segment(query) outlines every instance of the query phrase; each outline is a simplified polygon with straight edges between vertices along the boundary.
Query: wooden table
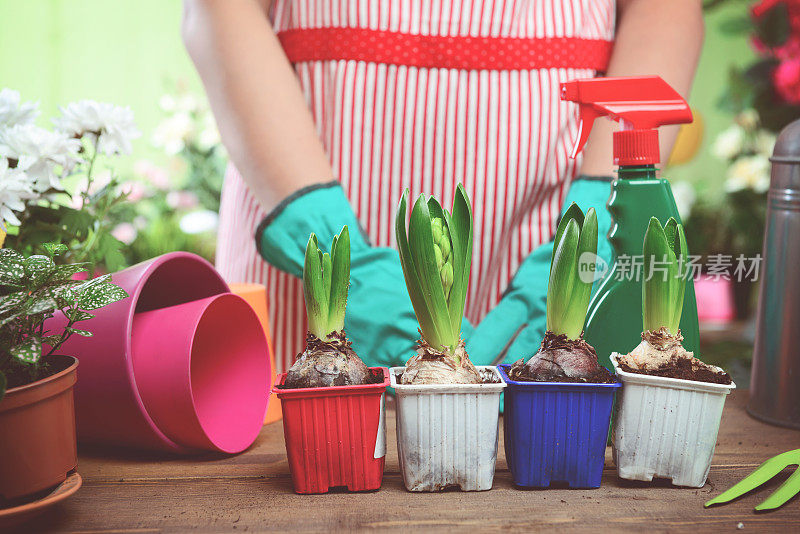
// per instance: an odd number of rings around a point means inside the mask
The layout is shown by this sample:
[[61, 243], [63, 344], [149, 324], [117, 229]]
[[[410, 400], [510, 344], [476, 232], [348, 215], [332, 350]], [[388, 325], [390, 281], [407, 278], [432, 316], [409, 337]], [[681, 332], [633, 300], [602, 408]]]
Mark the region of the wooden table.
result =
[[762, 461], [780, 452], [800, 447], [800, 432], [762, 424], [745, 414], [746, 391], [735, 391], [727, 401], [714, 460], [707, 484], [703, 489], [676, 488], [663, 481], [644, 484], [618, 480], [608, 450], [602, 488], [594, 490], [557, 489], [525, 491], [513, 487], [501, 444], [493, 491], [468, 493], [453, 491], [435, 494], [407, 493], [398, 468], [393, 411], [387, 415], [388, 452], [382, 490], [363, 494], [336, 493], [308, 496], [294, 495], [285, 454], [282, 424], [267, 425], [252, 448], [239, 456], [184, 459], [166, 459], [140, 454], [109, 453], [82, 448], [79, 466], [85, 484], [75, 496], [26, 526], [26, 531], [47, 530], [69, 532], [87, 531], [148, 532], [302, 530], [406, 529], [485, 530], [551, 528], [595, 531], [600, 529], [660, 531], [675, 528], [703, 531], [713, 529], [735, 530], [741, 522], [744, 530], [800, 530], [800, 498], [796, 498], [775, 513], [755, 514], [752, 509], [789, 474], [732, 504], [705, 510], [702, 503], [746, 475]]

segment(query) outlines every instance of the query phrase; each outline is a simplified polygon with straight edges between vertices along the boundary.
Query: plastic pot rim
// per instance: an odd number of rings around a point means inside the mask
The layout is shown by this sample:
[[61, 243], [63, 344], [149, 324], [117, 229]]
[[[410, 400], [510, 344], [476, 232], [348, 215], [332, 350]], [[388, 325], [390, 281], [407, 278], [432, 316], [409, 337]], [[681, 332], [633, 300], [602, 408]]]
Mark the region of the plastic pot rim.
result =
[[532, 388], [558, 390], [582, 390], [598, 388], [601, 389], [616, 389], [622, 387], [622, 383], [618, 377], [614, 377], [615, 381], [611, 383], [571, 382], [548, 382], [526, 381], [514, 381], [508, 377], [507, 370], [511, 365], [506, 364], [502, 364], [498, 366], [498, 370], [503, 381], [508, 384], [511, 388]]
[[277, 376], [272, 391], [276, 394], [278, 398], [295, 399], [340, 395], [368, 394], [380, 390], [384, 390], [390, 384], [389, 375], [389, 370], [385, 367], [369, 367], [368, 369], [373, 372], [380, 371], [383, 376], [383, 381], [378, 383], [341, 386], [302, 388], [279, 388], [285, 381], [287, 373], [282, 373]]
[[395, 389], [396, 395], [431, 394], [453, 393], [472, 394], [480, 394], [485, 393], [489, 394], [501, 392], [507, 385], [503, 380], [496, 366], [475, 366], [479, 370], [489, 370], [499, 381], [495, 383], [467, 384], [435, 384], [413, 385], [406, 385], [398, 383], [397, 376], [405, 372], [406, 366], [390, 367], [389, 370], [391, 387]]
[[[623, 383], [628, 383], [646, 386], [659, 387], [695, 391], [701, 391], [728, 395], [737, 386], [733, 381], [729, 384], [722, 384], [656, 376], [636, 373], [632, 373], [621, 370], [618, 365], [617, 357], [622, 355], [616, 352], [611, 354], [610, 359], [618, 377]], [[721, 367], [715, 366], [710, 366], [721, 371]]]
[[73, 387], [76, 382], [76, 378], [69, 383], [65, 382], [58, 391], [46, 391], [40, 389], [55, 381], [59, 380], [70, 373], [74, 373], [79, 365], [79, 360], [73, 356], [68, 356], [64, 355], [63, 357], [73, 360], [68, 367], [56, 373], [41, 379], [22, 385], [7, 389], [2, 399], [0, 399], [0, 413], [9, 411], [36, 403], [56, 395], [64, 391]]

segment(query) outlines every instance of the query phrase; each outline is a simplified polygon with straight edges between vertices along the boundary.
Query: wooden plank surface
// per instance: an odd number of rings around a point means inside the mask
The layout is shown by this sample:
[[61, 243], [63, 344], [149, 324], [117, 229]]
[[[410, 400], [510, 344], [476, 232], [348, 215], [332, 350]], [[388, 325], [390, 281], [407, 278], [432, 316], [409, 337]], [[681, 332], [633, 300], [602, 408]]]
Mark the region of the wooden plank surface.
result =
[[634, 483], [618, 480], [608, 449], [602, 487], [594, 490], [519, 490], [513, 486], [501, 443], [493, 491], [420, 494], [405, 491], [397, 460], [394, 413], [387, 414], [387, 463], [381, 491], [357, 494], [340, 493], [306, 496], [293, 494], [280, 423], [266, 426], [252, 449], [236, 457], [166, 458], [138, 453], [109, 453], [82, 447], [79, 466], [85, 484], [76, 495], [25, 527], [25, 531], [106, 532], [247, 532], [271, 530], [312, 531], [341, 529], [494, 530], [566, 529], [593, 531], [600, 529], [660, 531], [677, 528], [688, 530], [736, 530], [740, 522], [743, 530], [800, 531], [800, 498], [796, 498], [775, 513], [755, 514], [752, 508], [776, 488], [789, 472], [733, 504], [704, 510], [702, 503], [739, 480], [768, 457], [800, 446], [800, 432], [759, 423], [745, 413], [746, 391], [734, 392], [727, 400], [714, 461], [707, 485], [700, 489], [674, 488], [668, 482]]

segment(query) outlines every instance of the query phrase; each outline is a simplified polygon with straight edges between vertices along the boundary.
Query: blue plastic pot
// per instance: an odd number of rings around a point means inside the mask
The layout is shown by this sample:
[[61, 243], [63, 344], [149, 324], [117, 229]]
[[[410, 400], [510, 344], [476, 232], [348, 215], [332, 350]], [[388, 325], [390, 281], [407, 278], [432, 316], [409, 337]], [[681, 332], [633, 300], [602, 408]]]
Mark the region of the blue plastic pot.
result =
[[571, 488], [596, 488], [600, 486], [614, 395], [622, 383], [601, 384], [512, 381], [507, 374], [509, 365], [499, 365], [498, 369], [502, 378], [507, 384], [504, 402], [504, 432], [506, 459], [515, 484], [522, 487], [546, 488], [553, 483], [565, 483]]

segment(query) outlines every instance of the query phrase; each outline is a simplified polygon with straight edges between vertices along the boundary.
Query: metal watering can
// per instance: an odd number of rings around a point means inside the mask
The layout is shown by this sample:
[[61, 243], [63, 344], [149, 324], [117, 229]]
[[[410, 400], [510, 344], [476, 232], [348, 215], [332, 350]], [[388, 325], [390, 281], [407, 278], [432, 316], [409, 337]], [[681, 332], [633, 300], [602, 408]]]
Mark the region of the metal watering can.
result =
[[756, 333], [751, 376], [751, 389], [747, 411], [756, 418], [777, 425], [800, 428], [800, 119], [790, 124], [780, 133], [773, 151], [771, 181], [768, 198]]

